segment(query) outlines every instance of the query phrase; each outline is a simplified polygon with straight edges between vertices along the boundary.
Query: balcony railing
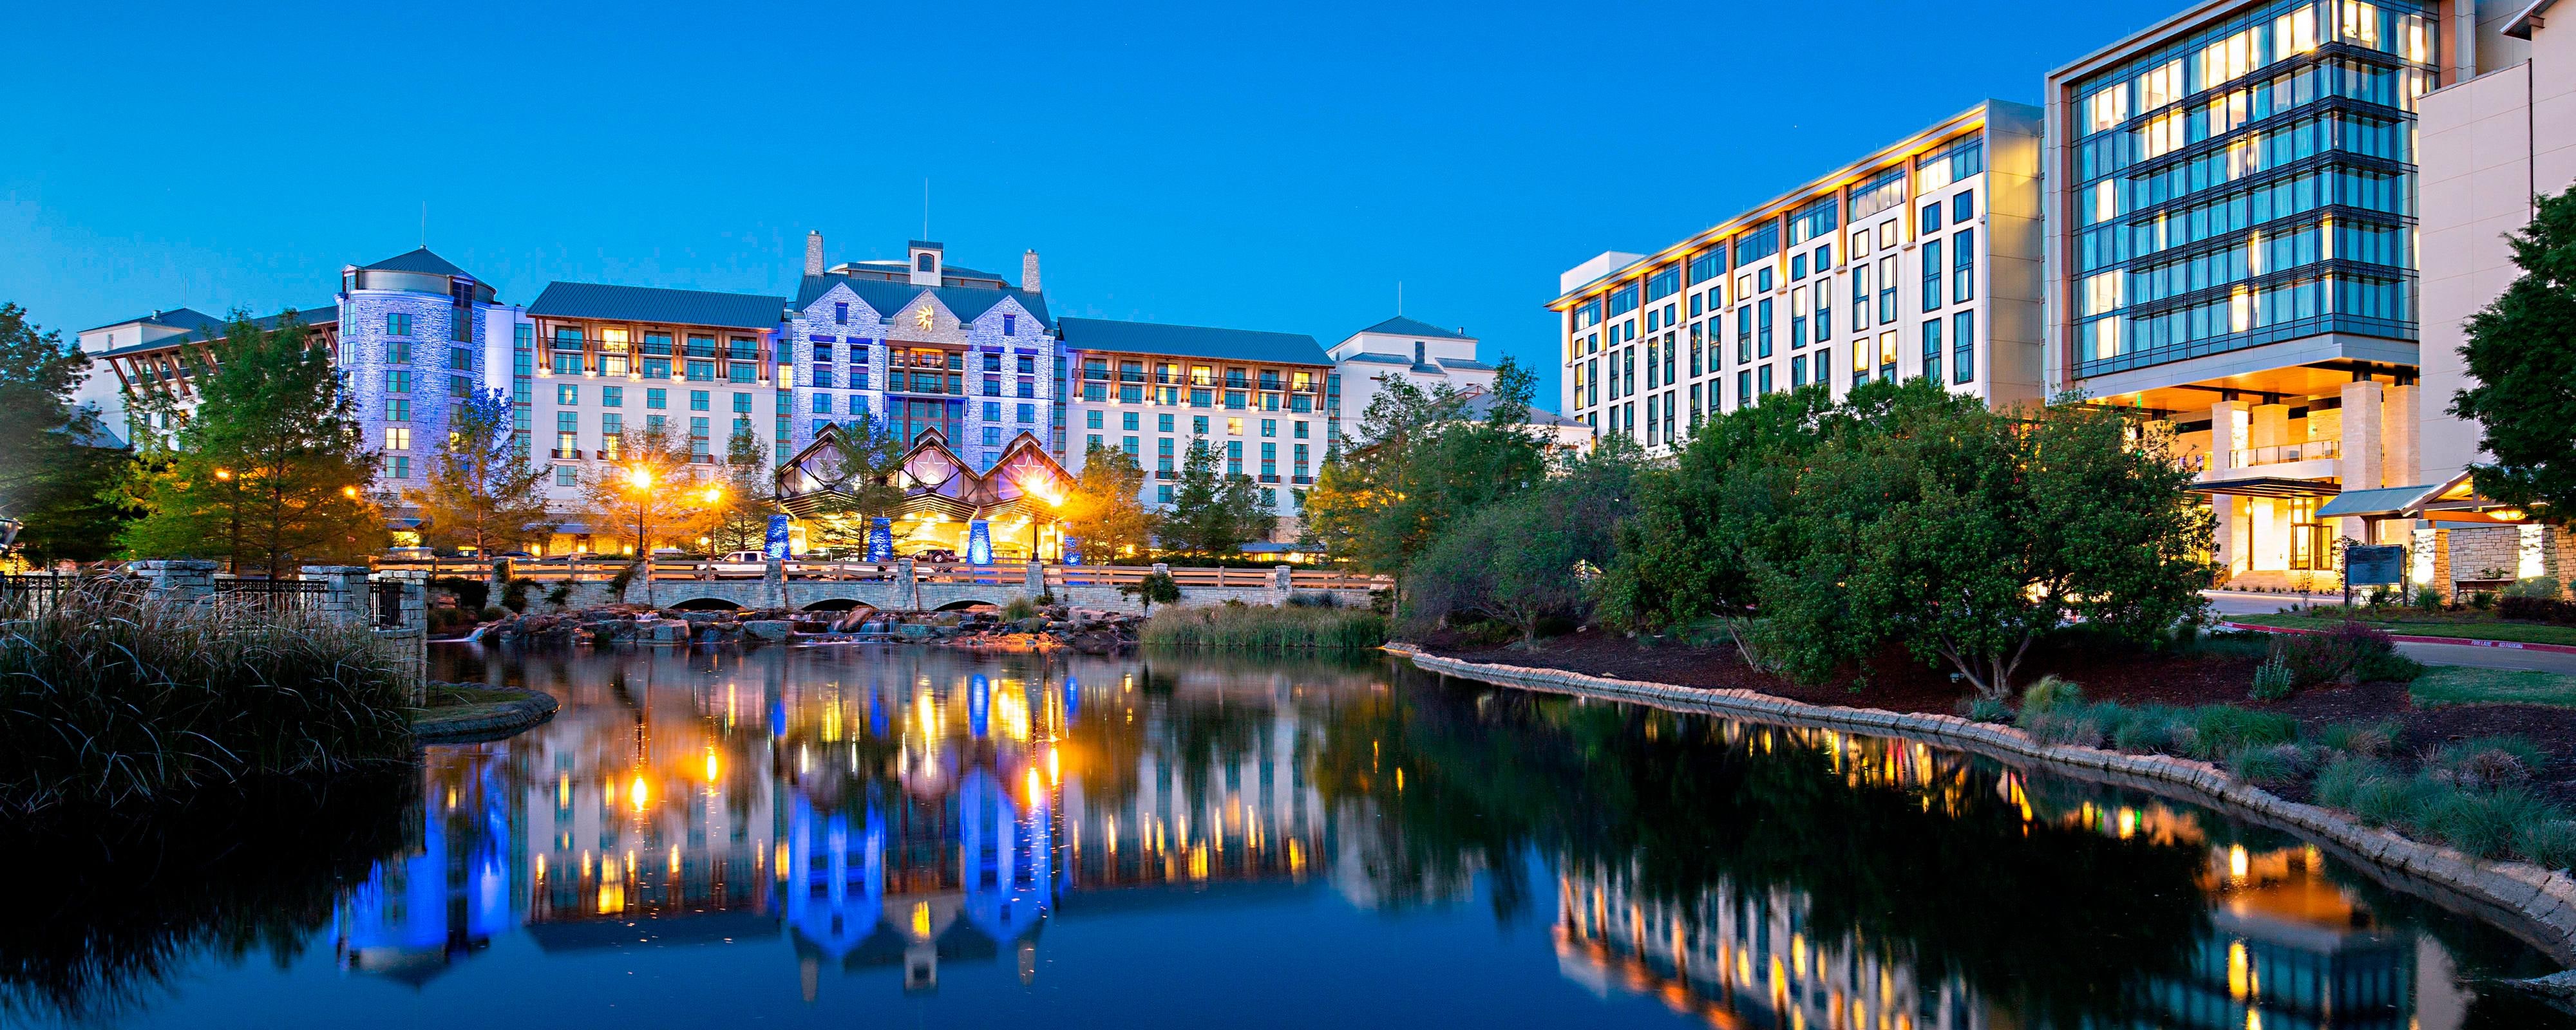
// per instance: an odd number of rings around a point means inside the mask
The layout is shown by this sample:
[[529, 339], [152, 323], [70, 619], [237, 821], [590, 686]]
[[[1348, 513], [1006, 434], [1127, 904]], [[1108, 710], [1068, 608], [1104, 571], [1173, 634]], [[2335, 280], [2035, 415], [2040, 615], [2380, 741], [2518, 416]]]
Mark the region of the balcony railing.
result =
[[2340, 452], [2339, 441], [2330, 439], [2264, 447], [2235, 449], [2230, 452], [2230, 467], [2246, 467], [2288, 463], [2314, 459], [2338, 457]]
[[567, 459], [576, 460], [582, 458], [584, 452], [579, 449], [558, 449], [551, 450], [551, 457], [557, 459]]

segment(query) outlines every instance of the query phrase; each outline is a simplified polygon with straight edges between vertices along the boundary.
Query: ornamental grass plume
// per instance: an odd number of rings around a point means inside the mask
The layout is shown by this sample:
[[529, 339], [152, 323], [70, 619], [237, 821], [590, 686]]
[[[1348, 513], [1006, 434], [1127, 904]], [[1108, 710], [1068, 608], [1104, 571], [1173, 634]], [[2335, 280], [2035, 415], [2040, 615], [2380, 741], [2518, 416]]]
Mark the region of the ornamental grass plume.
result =
[[362, 764], [407, 761], [415, 753], [400, 662], [364, 625], [310, 611], [275, 611], [222, 597], [188, 606], [150, 598], [127, 582], [93, 579], [40, 606], [21, 598], [0, 611], [0, 812], [27, 813], [63, 805], [120, 805], [181, 800], [198, 789], [260, 777], [342, 772]]

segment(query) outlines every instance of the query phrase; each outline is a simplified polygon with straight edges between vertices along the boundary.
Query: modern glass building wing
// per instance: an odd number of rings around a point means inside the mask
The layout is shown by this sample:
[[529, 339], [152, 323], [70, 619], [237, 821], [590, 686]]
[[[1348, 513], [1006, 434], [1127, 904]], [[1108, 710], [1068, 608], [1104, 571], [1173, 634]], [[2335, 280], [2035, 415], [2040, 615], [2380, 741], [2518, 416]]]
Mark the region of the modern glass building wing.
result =
[[2074, 380], [2331, 332], [2415, 340], [2415, 102], [2438, 80], [2438, 9], [2430, 3], [2305, 0], [2250, 5], [2060, 82], [2067, 182], [2057, 214], [2064, 246], [2066, 358]]

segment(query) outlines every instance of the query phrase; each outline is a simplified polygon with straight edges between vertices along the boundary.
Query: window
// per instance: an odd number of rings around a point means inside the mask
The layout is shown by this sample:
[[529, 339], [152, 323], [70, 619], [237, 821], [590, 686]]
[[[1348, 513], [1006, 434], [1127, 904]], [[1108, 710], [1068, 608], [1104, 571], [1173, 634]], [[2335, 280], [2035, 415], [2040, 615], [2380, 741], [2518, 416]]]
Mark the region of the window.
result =
[[473, 380], [467, 376], [449, 376], [449, 396], [456, 398], [464, 398], [470, 395], [472, 391]]
[[1104, 413], [1096, 410], [1085, 411], [1085, 428], [1095, 430], [1104, 429]]
[[[1645, 290], [1644, 302], [1650, 304], [1679, 292], [1681, 285], [1681, 267], [1677, 264], [1668, 264], [1652, 272], [1644, 282]], [[1423, 343], [1416, 340], [1415, 345], [1417, 364], [1422, 360]]]
[[1227, 441], [1225, 445], [1226, 467], [1226, 474], [1230, 476], [1243, 474], [1243, 442], [1239, 440]]
[[710, 411], [710, 391], [693, 390], [689, 392], [689, 410], [696, 411]]
[[[1137, 432], [1140, 427], [1140, 417], [1138, 413], [1130, 411], [1122, 413], [1122, 430], [1129, 432]], [[1023, 406], [1024, 410], [1029, 406]]]
[[1970, 133], [1942, 145], [1917, 160], [1917, 188], [1927, 193], [1984, 171], [1982, 135]]
[[1001, 442], [1001, 430], [1000, 426], [987, 425], [982, 428], [983, 445], [987, 447], [998, 447]]
[[1809, 202], [1792, 210], [1788, 217], [1788, 245], [1795, 247], [1813, 239], [1832, 235], [1839, 227], [1840, 202], [1837, 197], [1829, 195]]
[[1774, 387], [1773, 380], [1773, 365], [1765, 364], [1758, 368], [1759, 393], [1766, 394], [1773, 392]]
[[1736, 404], [1738, 408], [1748, 405], [1752, 398], [1752, 373], [1748, 370], [1738, 372], [1736, 391]]
[[[1024, 424], [1035, 423], [1035, 404], [1017, 404], [1015, 408], [1015, 421]], [[1133, 417], [1132, 413], [1129, 418], [1132, 423]], [[1128, 428], [1133, 428], [1131, 424]]]
[[1297, 439], [1309, 439], [1308, 423], [1304, 421], [1292, 421], [1292, 436]]
[[404, 313], [388, 313], [386, 317], [386, 334], [394, 336], [409, 336], [412, 331], [412, 315]]
[[1169, 485], [1157, 485], [1157, 503], [1168, 505], [1173, 502], [1174, 488]]
[[999, 422], [1002, 417], [1001, 403], [997, 402], [985, 402], [982, 406], [983, 420], [990, 422]]
[[603, 386], [601, 393], [601, 406], [611, 408], [622, 407], [623, 389], [617, 386]]
[[401, 480], [406, 480], [410, 478], [411, 460], [409, 456], [394, 456], [391, 460], [389, 478]]
[[[1879, 288], [1877, 322], [1881, 324], [1892, 323], [1897, 317], [1897, 255], [1890, 254], [1880, 258], [1877, 267], [1878, 284]], [[1894, 222], [1885, 224], [1882, 229], [1893, 228]]]
[[1870, 287], [1871, 267], [1864, 262], [1853, 267], [1852, 287], [1853, 329], [1865, 329], [1870, 323], [1870, 311], [1871, 291]]
[[1259, 427], [1260, 431], [1259, 435], [1266, 438], [1275, 437], [1277, 433], [1277, 419], [1261, 419]]
[[387, 362], [396, 364], [409, 364], [412, 359], [412, 344], [405, 342], [395, 342], [386, 344], [387, 356]]
[[2081, 102], [2085, 117], [2085, 132], [2089, 134], [2115, 127], [2127, 120], [2128, 87], [2124, 83], [2102, 90]]
[[646, 408], [651, 409], [665, 409], [667, 405], [667, 390], [663, 388], [646, 388]]
[[1241, 436], [1244, 432], [1244, 419], [1237, 417], [1228, 417], [1226, 421], [1226, 431], [1228, 435]]
[[710, 382], [714, 380], [714, 362], [710, 360], [688, 360], [685, 364], [686, 378], [690, 381]]
[[834, 324], [846, 325], [848, 321], [849, 305], [845, 302], [835, 302], [834, 307]]
[[916, 271], [925, 272], [935, 271], [935, 256], [928, 252], [923, 252], [917, 256], [915, 265]]
[[[1853, 187], [1851, 191], [1852, 203], [1850, 217], [1856, 221], [1879, 213], [1904, 202], [1906, 170], [1900, 162], [1874, 174]], [[1865, 248], [1867, 237], [1855, 232], [1856, 242]], [[1865, 249], [1855, 250], [1855, 257], [1866, 254]]]
[[1192, 434], [1199, 436], [1206, 436], [1209, 432], [1209, 416], [1192, 416]]
[[387, 393], [408, 393], [411, 389], [411, 373], [407, 370], [389, 369], [384, 371], [385, 389]]
[[1975, 210], [1974, 193], [1972, 189], [1954, 195], [1951, 200], [1950, 222], [1955, 225], [1967, 222], [1973, 219]]
[[1922, 374], [1936, 383], [1942, 380], [1941, 363], [1943, 350], [1941, 337], [1943, 325], [1941, 318], [1924, 320], [1921, 328]]
[[410, 400], [402, 398], [393, 398], [386, 401], [386, 417], [388, 421], [397, 422], [408, 422], [410, 418]]
[[391, 450], [409, 450], [411, 439], [411, 429], [407, 426], [390, 426], [385, 429], [385, 448]]
[[[1016, 315], [1007, 313], [1002, 316], [1002, 333], [1006, 336], [1016, 335]], [[1022, 358], [1024, 364], [1028, 359]]]
[[1923, 242], [1921, 251], [1923, 276], [1921, 295], [1922, 311], [1934, 310], [1943, 305], [1942, 252], [1943, 241], [1935, 239]]
[[1767, 358], [1773, 354], [1773, 299], [1765, 297], [1755, 306], [1758, 312], [1757, 325], [1757, 353], [1759, 357]]
[[469, 348], [450, 348], [447, 368], [451, 370], [462, 371], [472, 371], [472, 352]]
[[577, 406], [579, 402], [579, 388], [577, 384], [557, 384], [557, 401], [558, 406]]
[[736, 392], [732, 394], [731, 409], [738, 414], [749, 414], [752, 410], [752, 394], [743, 392]]
[[811, 412], [817, 414], [830, 414], [833, 410], [832, 394], [818, 392], [812, 395]]
[[1165, 413], [1157, 415], [1157, 431], [1164, 433], [1170, 433], [1175, 431], [1175, 415]]
[[1975, 368], [1974, 351], [1975, 312], [1963, 311], [1954, 314], [1951, 321], [1952, 371], [1952, 382], [1964, 384], [1973, 381]]
[[1954, 302], [1965, 302], [1974, 299], [1974, 229], [1959, 229], [1952, 237], [1952, 276], [1951, 297]]
[[1927, 234], [1938, 232], [1943, 228], [1943, 219], [1944, 205], [1937, 201], [1925, 205], [1919, 210], [1918, 233]]
[[1725, 248], [1719, 247], [1701, 251], [1691, 256], [1687, 265], [1689, 283], [1695, 286], [1721, 278], [1727, 269]]
[[571, 465], [556, 465], [554, 469], [554, 481], [556, 486], [568, 488], [578, 486], [578, 473], [576, 467]]

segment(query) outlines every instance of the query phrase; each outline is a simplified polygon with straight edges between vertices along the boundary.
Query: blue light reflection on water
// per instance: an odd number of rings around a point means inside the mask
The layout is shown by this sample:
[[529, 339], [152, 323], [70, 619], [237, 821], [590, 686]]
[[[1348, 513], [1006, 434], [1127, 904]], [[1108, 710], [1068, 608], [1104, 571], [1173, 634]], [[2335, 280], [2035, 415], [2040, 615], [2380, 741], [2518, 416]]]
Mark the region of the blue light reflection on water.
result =
[[[554, 723], [506, 742], [432, 750], [424, 772], [418, 843], [345, 892], [331, 925], [289, 962], [202, 962], [127, 1023], [146, 1026], [351, 1026], [832, 1025], [897, 1017], [921, 1025], [990, 1025], [1013, 1019], [1120, 1026], [1492, 1024], [1969, 1027], [2117, 1004], [2190, 1026], [2302, 1025], [2300, 1016], [2340, 1011], [2332, 1026], [2543, 1025], [2453, 982], [2455, 965], [2546, 971], [2497, 935], [2338, 875], [2311, 848], [2150, 799], [2026, 777], [1920, 747], [1433, 683], [1380, 665], [1159, 659], [986, 659], [912, 648], [767, 649], [748, 652], [634, 652], [457, 660], [449, 674], [548, 688], [567, 702]], [[1818, 861], [1931, 863], [1956, 854], [2057, 896], [1964, 921], [1889, 868], [1817, 869]], [[1709, 827], [1676, 834], [1672, 810], [1614, 801], [1660, 781], [1706, 790]], [[1855, 853], [1930, 836], [1923, 856]]]

